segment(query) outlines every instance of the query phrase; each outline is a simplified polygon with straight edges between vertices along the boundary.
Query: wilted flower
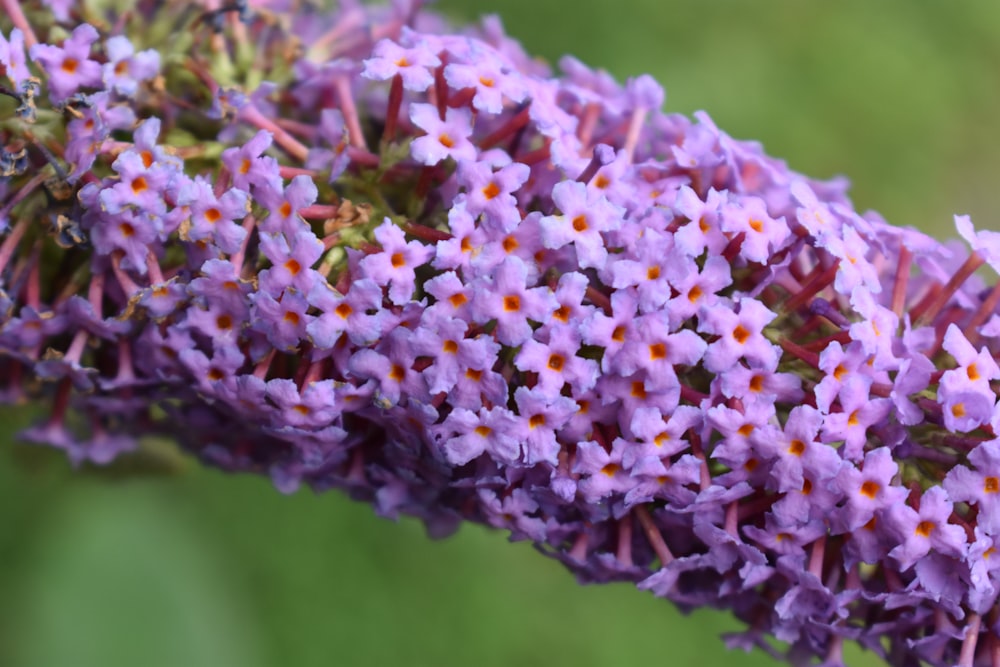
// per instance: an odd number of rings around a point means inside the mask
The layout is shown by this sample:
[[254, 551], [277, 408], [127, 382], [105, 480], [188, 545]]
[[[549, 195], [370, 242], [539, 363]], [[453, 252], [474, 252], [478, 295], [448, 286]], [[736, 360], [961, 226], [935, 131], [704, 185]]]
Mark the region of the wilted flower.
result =
[[[997, 255], [995, 237], [956, 219], [972, 251], [957, 254], [920, 233], [856, 213], [839, 186], [810, 180], [763, 153], [758, 144], [733, 140], [700, 113], [695, 120], [659, 112], [664, 91], [647, 76], [620, 84], [570, 58], [553, 77], [495, 28], [449, 33], [430, 15], [377, 8], [328, 13], [302, 9], [280, 24], [255, 17], [244, 2], [210, 11], [188, 26], [192, 39], [150, 48], [146, 27], [174, 9], [171, 2], [147, 4], [101, 28], [81, 23], [65, 38], [42, 11], [0, 23], [0, 65], [12, 85], [0, 106], [5, 146], [27, 146], [25, 156], [8, 159], [0, 189], [0, 400], [50, 399], [51, 412], [25, 439], [65, 448], [74, 462], [106, 463], [148, 433], [167, 434], [211, 466], [270, 475], [279, 490], [343, 488], [387, 516], [415, 514], [440, 536], [467, 520], [504, 528], [567, 564], [584, 581], [629, 580], [683, 606], [728, 607], [750, 626], [738, 645], [790, 642], [791, 654], [838, 662], [843, 640], [854, 640], [899, 664], [970, 665], [998, 654], [1000, 572], [990, 557], [1000, 536], [1000, 411], [997, 406], [1000, 288], [985, 289], [974, 272]], [[290, 67], [279, 58], [302, 39], [307, 49]], [[262, 57], [229, 59], [252, 44]], [[31, 69], [22, 64], [22, 42], [30, 45]]]

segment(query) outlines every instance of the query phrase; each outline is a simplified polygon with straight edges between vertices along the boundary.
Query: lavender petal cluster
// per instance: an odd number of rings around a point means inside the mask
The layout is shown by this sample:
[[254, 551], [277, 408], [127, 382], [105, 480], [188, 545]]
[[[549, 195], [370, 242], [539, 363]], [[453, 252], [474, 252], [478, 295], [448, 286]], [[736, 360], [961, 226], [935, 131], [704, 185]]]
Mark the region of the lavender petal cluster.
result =
[[684, 608], [729, 608], [748, 628], [727, 640], [741, 649], [757, 646], [799, 664], [841, 665], [844, 641], [855, 641], [897, 665], [1000, 665], [1000, 365], [1000, 287], [983, 283], [981, 266], [1000, 272], [1000, 237], [956, 216], [961, 242], [943, 243], [853, 208], [843, 181], [819, 182], [793, 172], [755, 143], [732, 139], [701, 112], [691, 118], [662, 112], [665, 91], [647, 75], [623, 84], [567, 56], [556, 74], [524, 53], [493, 17], [459, 30], [402, 2], [385, 9], [345, 2], [334, 12], [243, 1], [185, 13], [180, 0], [140, 1], [128, 15], [62, 1], [31, 10], [14, 0], [0, 4], [0, 344], [0, 403], [49, 402], [48, 416], [21, 437], [63, 449], [74, 463], [104, 464], [138, 449], [144, 435], [166, 435], [210, 466], [269, 476], [280, 491], [342, 489], [386, 517], [417, 516], [439, 537], [470, 521], [500, 528], [562, 562], [583, 582], [629, 581]]

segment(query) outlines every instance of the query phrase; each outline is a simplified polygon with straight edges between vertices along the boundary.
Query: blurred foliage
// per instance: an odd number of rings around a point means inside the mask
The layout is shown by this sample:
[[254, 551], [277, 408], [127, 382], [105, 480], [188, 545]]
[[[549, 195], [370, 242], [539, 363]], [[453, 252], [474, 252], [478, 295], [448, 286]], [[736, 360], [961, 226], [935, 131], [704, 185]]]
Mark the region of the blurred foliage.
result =
[[[13, 444], [13, 434], [39, 414], [24, 408], [0, 409], [0, 665], [15, 667], [241, 667], [357, 665], [575, 665], [771, 665], [768, 656], [728, 654], [716, 636], [737, 626], [724, 615], [706, 611], [683, 617], [667, 604], [625, 586], [579, 587], [558, 563], [539, 557], [527, 544], [507, 545], [502, 535], [467, 526], [451, 539], [432, 543], [413, 520], [393, 525], [337, 494], [280, 496], [266, 480], [234, 477], [193, 467], [181, 476], [127, 476], [71, 470], [58, 453]], [[848, 174], [858, 207], [877, 209], [896, 224], [912, 224], [942, 236], [949, 233], [952, 212], [970, 213], [982, 228], [994, 225], [990, 212], [999, 210], [1000, 90], [1000, 5], [989, 2], [940, 3], [912, 0], [820, 2], [716, 0], [625, 0], [587, 5], [523, 0], [447, 0], [441, 8], [468, 20], [485, 11], [500, 13], [510, 33], [551, 63], [568, 52], [621, 78], [647, 72], [665, 83], [670, 111], [706, 110], [732, 136], [756, 139], [795, 168], [818, 177]], [[877, 665], [870, 655], [854, 651], [846, 658], [851, 665]]]

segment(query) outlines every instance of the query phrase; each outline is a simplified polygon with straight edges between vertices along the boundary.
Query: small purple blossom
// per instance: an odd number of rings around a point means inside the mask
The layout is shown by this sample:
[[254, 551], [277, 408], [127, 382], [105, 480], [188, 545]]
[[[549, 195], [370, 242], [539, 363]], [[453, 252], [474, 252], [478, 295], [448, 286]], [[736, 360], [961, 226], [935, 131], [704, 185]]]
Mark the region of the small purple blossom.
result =
[[97, 30], [89, 24], [78, 25], [60, 47], [44, 44], [36, 44], [29, 51], [32, 60], [44, 68], [48, 75], [48, 90], [53, 103], [59, 104], [81, 89], [99, 87], [102, 82], [102, 74], [101, 65], [96, 61], [90, 59], [91, 46], [100, 38]]
[[554, 186], [552, 197], [561, 214], [543, 217], [540, 222], [543, 242], [546, 248], [557, 249], [572, 243], [582, 268], [602, 266], [607, 254], [600, 232], [618, 229], [621, 224], [623, 210], [612, 204], [602, 195], [590, 193], [582, 183], [565, 181]]
[[410, 121], [427, 134], [414, 140], [411, 147], [413, 158], [424, 165], [433, 166], [449, 157], [457, 161], [475, 160], [477, 152], [476, 148], [469, 140], [472, 130], [472, 115], [467, 109], [448, 109], [442, 121], [437, 110], [432, 104], [413, 104], [410, 109]]
[[442, 63], [439, 58], [422, 45], [411, 48], [406, 48], [386, 38], [376, 43], [372, 58], [365, 60], [362, 76], [375, 80], [387, 80], [400, 75], [405, 89], [416, 92], [424, 91], [433, 84], [434, 78], [431, 71]]
[[410, 300], [415, 288], [416, 269], [428, 262], [432, 255], [432, 250], [415, 241], [407, 242], [401, 229], [387, 218], [374, 232], [375, 237], [382, 247], [382, 251], [368, 256], [358, 263], [364, 277], [374, 280], [377, 284], [389, 287], [388, 292], [390, 300], [399, 306]]
[[160, 55], [156, 50], [149, 49], [136, 53], [132, 44], [127, 37], [119, 35], [108, 39], [105, 45], [105, 49], [109, 61], [102, 66], [103, 81], [106, 88], [115, 90], [119, 93], [125, 95], [133, 95], [141, 82], [152, 79], [160, 72]]
[[10, 33], [9, 40], [0, 33], [0, 65], [4, 66], [7, 78], [13, 83], [14, 89], [20, 91], [31, 75], [27, 65], [24, 50], [24, 35], [20, 29], [14, 28]]

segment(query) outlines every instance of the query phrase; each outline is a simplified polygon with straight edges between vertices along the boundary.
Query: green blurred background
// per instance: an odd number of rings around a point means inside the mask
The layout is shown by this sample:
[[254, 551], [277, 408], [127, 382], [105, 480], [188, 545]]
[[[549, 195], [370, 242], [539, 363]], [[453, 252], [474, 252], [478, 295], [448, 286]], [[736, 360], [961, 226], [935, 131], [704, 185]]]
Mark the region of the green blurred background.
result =
[[[415, 521], [387, 522], [336, 494], [281, 496], [264, 481], [191, 468], [179, 476], [123, 479], [70, 469], [57, 455], [14, 444], [13, 433], [34, 418], [26, 409], [4, 409], [0, 414], [0, 665], [15, 667], [177, 667], [551, 665], [771, 665], [765, 654], [728, 654], [716, 636], [736, 626], [723, 614], [708, 612], [682, 617], [665, 603], [625, 586], [579, 587], [560, 566], [499, 535], [469, 526], [448, 541], [430, 542]], [[892, 223], [916, 225], [939, 236], [949, 234], [952, 212], [970, 213], [981, 227], [996, 226], [991, 212], [1000, 211], [1000, 88], [1000, 5], [994, 2], [862, 1], [841, 2], [702, 0], [621, 0], [611, 3], [542, 2], [538, 0], [446, 1], [439, 7], [464, 19], [495, 11], [529, 51], [552, 61], [569, 52], [622, 78], [649, 71], [666, 85], [668, 109], [686, 112], [705, 108], [732, 136], [761, 140], [769, 152], [812, 176], [849, 175], [857, 207], [879, 209]], [[868, 653], [848, 652], [849, 665], [878, 665]]]

